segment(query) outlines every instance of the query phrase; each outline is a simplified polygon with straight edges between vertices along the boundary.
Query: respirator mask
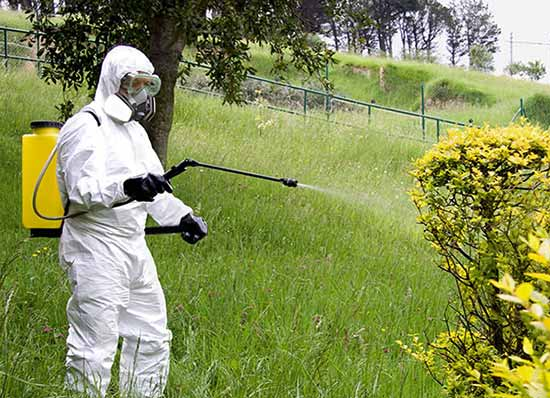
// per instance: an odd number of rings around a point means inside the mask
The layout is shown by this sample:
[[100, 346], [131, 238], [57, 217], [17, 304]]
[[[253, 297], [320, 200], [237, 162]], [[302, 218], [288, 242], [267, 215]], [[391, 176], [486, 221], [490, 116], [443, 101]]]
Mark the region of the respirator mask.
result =
[[145, 73], [128, 73], [122, 78], [119, 91], [109, 96], [104, 105], [104, 112], [118, 122], [125, 123], [132, 120], [137, 121], [150, 121], [156, 112], [155, 96], [160, 91], [161, 81], [157, 75]]

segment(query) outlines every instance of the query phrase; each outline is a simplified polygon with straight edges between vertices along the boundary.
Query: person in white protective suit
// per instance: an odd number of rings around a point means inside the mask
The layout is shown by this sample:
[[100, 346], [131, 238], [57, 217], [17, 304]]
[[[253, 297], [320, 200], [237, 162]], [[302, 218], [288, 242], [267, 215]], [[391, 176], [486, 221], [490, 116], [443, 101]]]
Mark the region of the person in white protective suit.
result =
[[[92, 397], [103, 397], [110, 382], [111, 369], [119, 338], [123, 338], [120, 361], [120, 387], [124, 397], [159, 397], [162, 393], [168, 376], [171, 333], [167, 326], [165, 298], [158, 279], [155, 264], [144, 239], [144, 229], [148, 213], [159, 225], [181, 225], [183, 239], [194, 244], [207, 234], [207, 226], [201, 218], [193, 215], [192, 210], [171, 194], [172, 188], [162, 175], [163, 169], [139, 120], [151, 117], [154, 112], [154, 96], [160, 88], [160, 79], [155, 75], [153, 65], [141, 51], [127, 46], [117, 46], [108, 52], [104, 60], [94, 101], [68, 120], [60, 131], [58, 142], [57, 180], [68, 214], [82, 213], [65, 220], [59, 246], [60, 263], [68, 275], [72, 293], [67, 305], [67, 315], [69, 323], [66, 384], [72, 391], [82, 391]], [[112, 208], [118, 204], [132, 199], [131, 203]]]

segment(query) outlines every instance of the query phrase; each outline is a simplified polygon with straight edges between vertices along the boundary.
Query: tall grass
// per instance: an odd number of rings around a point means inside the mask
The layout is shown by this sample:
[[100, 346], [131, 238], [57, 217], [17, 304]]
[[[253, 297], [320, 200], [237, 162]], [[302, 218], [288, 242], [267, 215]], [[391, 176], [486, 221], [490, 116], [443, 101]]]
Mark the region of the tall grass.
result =
[[12, 10], [0, 9], [0, 26], [12, 27], [22, 29], [30, 29], [33, 25], [26, 18], [25, 13], [17, 11]]
[[[414, 222], [415, 213], [405, 193], [411, 182], [407, 172], [411, 160], [424, 152], [426, 144], [384, 137], [381, 131], [355, 129], [274, 113], [262, 108], [224, 107], [219, 101], [179, 91], [170, 146], [170, 162], [189, 156], [201, 161], [297, 179], [329, 192], [287, 188], [282, 185], [193, 168], [174, 180], [177, 195], [208, 219], [211, 234], [197, 246], [188, 246], [177, 236], [148, 237], [166, 294], [170, 327], [174, 333], [172, 367], [167, 397], [254, 396], [306, 396], [439, 397], [439, 387], [393, 343], [418, 329], [432, 335], [443, 327], [440, 319], [451, 290], [443, 275], [432, 272], [432, 256]], [[33, 119], [55, 119], [54, 105], [60, 98], [60, 91], [21, 71], [0, 73], [0, 107], [7, 112], [0, 120], [1, 176], [4, 183], [0, 203], [3, 243], [0, 248], [0, 259], [9, 260], [18, 246], [20, 255], [2, 270], [2, 324], [0, 366], [0, 397], [66, 396], [62, 386], [67, 325], [64, 310], [69, 293], [65, 278], [57, 264], [55, 239], [26, 239], [27, 233], [20, 227], [20, 137]], [[112, 391], [116, 390], [116, 371]]]

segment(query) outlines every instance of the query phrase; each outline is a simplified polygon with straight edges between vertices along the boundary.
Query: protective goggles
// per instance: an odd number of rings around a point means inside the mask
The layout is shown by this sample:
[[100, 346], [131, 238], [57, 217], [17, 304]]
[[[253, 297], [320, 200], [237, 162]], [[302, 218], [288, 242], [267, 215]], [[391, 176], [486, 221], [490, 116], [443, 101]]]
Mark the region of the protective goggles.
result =
[[123, 78], [121, 83], [122, 87], [126, 89], [129, 95], [134, 96], [138, 93], [145, 89], [147, 95], [154, 96], [160, 91], [161, 84], [161, 80], [157, 75], [144, 73], [127, 73]]

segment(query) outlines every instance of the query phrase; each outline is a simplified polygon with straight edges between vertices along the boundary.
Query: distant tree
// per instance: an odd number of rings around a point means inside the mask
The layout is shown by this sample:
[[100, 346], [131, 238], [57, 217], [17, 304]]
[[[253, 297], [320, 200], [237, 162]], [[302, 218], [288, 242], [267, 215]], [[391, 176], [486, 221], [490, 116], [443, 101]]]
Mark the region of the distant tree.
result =
[[486, 48], [480, 45], [473, 45], [470, 50], [469, 56], [470, 60], [470, 68], [478, 71], [489, 72], [494, 70], [493, 58], [493, 54]]
[[322, 0], [301, 0], [300, 3], [299, 10], [300, 20], [303, 22], [304, 30], [310, 33], [319, 33], [323, 24], [327, 22], [327, 17], [325, 13], [325, 9], [323, 5], [324, 1]]
[[328, 32], [331, 37], [332, 37], [335, 50], [340, 52], [340, 44], [343, 26], [343, 21], [345, 17], [344, 8], [344, 2], [337, 0], [323, 0], [323, 5], [324, 13], [327, 19], [327, 23], [329, 27]]
[[459, 13], [459, 9], [457, 3], [453, 0], [449, 6], [449, 12], [445, 21], [446, 25], [445, 31], [447, 36], [446, 41], [446, 45], [449, 56], [450, 65], [454, 66], [458, 65], [461, 57], [468, 53], [467, 46], [465, 45], [465, 41], [463, 33], [463, 23]]
[[532, 80], [537, 81], [543, 78], [546, 74], [546, 69], [544, 65], [539, 59], [535, 61], [530, 61], [526, 64], [519, 62], [515, 62], [508, 65], [504, 70], [512, 76], [519, 75], [525, 77], [527, 77]]
[[[460, 0], [460, 13], [464, 29], [464, 35], [466, 44], [467, 52], [470, 56], [470, 66], [472, 66], [472, 54], [479, 56], [479, 49], [471, 50], [475, 47], [480, 47], [485, 49], [487, 53], [494, 54], [498, 49], [498, 37], [501, 31], [497, 24], [493, 21], [493, 16], [484, 2], [484, 0]], [[478, 66], [477, 64], [474, 69]]]
[[525, 67], [525, 72], [528, 77], [532, 80], [537, 81], [543, 78], [546, 74], [546, 69], [544, 65], [541, 61], [537, 60], [535, 61], [529, 61], [527, 65]]
[[428, 55], [431, 55], [435, 47], [435, 39], [445, 30], [445, 22], [448, 18], [449, 14], [448, 8], [442, 5], [436, 0], [421, 0], [420, 3], [422, 12], [421, 19], [423, 21], [421, 35], [423, 44], [422, 49], [427, 52]]
[[367, 52], [369, 54], [373, 54], [377, 50], [378, 46], [378, 38], [376, 28], [373, 23], [366, 23], [358, 29], [356, 33], [358, 38], [358, 42], [360, 47], [361, 53]]
[[371, 47], [376, 41], [374, 34], [375, 30], [373, 27], [373, 23], [368, 14], [367, 4], [365, 1], [355, 0], [342, 0], [343, 10], [343, 18], [344, 32], [346, 39], [348, 51], [359, 53], [361, 53], [367, 48]]
[[370, 53], [374, 50], [378, 42], [374, 24], [369, 15], [369, 4], [368, 0], [322, 0], [325, 14], [327, 18], [325, 33], [332, 38], [336, 50], [345, 49], [352, 52], [361, 53], [366, 50]]
[[514, 62], [505, 67], [505, 72], [509, 74], [511, 76], [520, 75], [525, 72], [526, 65], [521, 62]]
[[22, 10], [30, 10], [34, 9], [37, 2], [37, 0], [7, 0], [6, 2], [8, 7], [15, 10], [21, 9]]
[[[102, 59], [111, 46], [121, 43], [131, 44], [141, 49], [149, 56], [163, 84], [157, 98], [157, 115], [147, 127], [152, 144], [163, 162], [166, 158], [168, 138], [172, 124], [175, 86], [182, 73], [189, 71], [179, 67], [184, 46], [192, 46], [195, 50], [196, 61], [212, 66], [207, 72], [211, 87], [222, 89], [227, 103], [242, 102], [241, 82], [254, 70], [250, 65], [250, 43], [256, 43], [267, 46], [275, 57], [274, 68], [277, 72], [284, 72], [290, 61], [298, 68], [318, 77], [326, 85], [322, 72], [326, 63], [331, 61], [332, 55], [321, 42], [310, 42], [299, 18], [300, 0], [269, 0], [248, 2], [239, 0], [210, 1], [196, 0], [68, 0], [60, 10], [61, 21], [47, 17], [52, 13], [54, 2], [44, 0], [40, 2], [41, 14], [47, 16], [34, 21], [34, 28], [45, 33], [45, 45], [40, 47], [48, 61], [43, 70], [43, 77], [48, 81], [59, 81], [64, 89], [79, 88], [84, 84], [93, 89], [97, 83]], [[63, 109], [70, 112], [70, 106]]]
[[407, 58], [415, 58], [421, 50], [421, 44], [422, 22], [420, 6], [418, 2], [415, 6], [402, 12], [398, 19], [397, 24], [398, 29], [401, 40], [403, 56]]
[[369, 17], [373, 20], [376, 31], [379, 47], [381, 52], [390, 56], [393, 56], [393, 48], [392, 41], [394, 36], [398, 29], [397, 21], [403, 14], [415, 9], [418, 7], [418, 0], [368, 0]]
[[404, 52], [404, 56], [418, 59], [422, 58], [427, 59], [431, 58], [436, 44], [435, 40], [443, 32], [448, 12], [447, 8], [442, 5], [436, 0], [418, 0], [417, 4], [411, 4], [410, 8], [404, 10], [398, 21], [398, 25]]

